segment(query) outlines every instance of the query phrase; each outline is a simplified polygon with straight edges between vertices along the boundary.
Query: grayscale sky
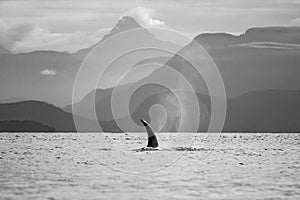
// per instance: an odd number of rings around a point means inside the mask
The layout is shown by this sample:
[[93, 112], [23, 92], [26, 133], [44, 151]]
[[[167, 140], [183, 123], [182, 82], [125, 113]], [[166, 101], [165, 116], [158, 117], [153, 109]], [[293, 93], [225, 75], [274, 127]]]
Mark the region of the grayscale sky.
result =
[[41, 49], [47, 49], [73, 52], [81, 48], [90, 46], [100, 40], [105, 33], [123, 16], [128, 15], [136, 18], [139, 23], [144, 26], [166, 27], [180, 31], [192, 37], [204, 32], [228, 32], [236, 34], [244, 32], [247, 28], [257, 26], [272, 26], [276, 25], [291, 26], [300, 26], [300, 0], [167, 0], [161, 1], [139, 0], [59, 0], [0, 0], [0, 43], [9, 49], [15, 52], [23, 52]]

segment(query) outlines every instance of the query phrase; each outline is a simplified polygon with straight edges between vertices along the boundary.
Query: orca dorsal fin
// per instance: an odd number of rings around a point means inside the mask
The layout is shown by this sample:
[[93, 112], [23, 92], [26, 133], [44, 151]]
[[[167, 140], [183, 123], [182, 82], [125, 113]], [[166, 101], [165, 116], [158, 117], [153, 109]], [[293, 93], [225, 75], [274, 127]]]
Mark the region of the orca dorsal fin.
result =
[[154, 133], [154, 132], [150, 126], [149, 123], [142, 119], [140, 119], [140, 120], [146, 129], [148, 136], [148, 142], [147, 147], [157, 148], [158, 146], [158, 141], [155, 134]]

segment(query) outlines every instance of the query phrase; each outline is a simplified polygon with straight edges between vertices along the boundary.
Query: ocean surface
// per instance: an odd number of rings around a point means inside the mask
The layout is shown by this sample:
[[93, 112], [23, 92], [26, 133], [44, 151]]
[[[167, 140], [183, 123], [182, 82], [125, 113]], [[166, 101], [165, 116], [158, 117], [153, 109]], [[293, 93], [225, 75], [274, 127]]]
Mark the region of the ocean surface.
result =
[[186, 134], [163, 133], [157, 134], [160, 145], [160, 150], [142, 149], [147, 143], [146, 133], [103, 134], [49, 133], [0, 133], [0, 199], [70, 199], [74, 200], [79, 199], [300, 199], [300, 134], [209, 134]]

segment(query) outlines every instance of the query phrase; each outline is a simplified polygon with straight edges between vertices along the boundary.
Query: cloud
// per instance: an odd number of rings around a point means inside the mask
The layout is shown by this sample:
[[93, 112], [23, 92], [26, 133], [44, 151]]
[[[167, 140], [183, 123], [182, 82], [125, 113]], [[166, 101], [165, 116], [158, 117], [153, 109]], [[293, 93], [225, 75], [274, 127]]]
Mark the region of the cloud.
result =
[[46, 50], [65, 51], [74, 52], [80, 49], [84, 48], [89, 47], [100, 41], [104, 34], [108, 32], [109, 28], [102, 28], [95, 31], [85, 32], [80, 32], [58, 33], [52, 32], [47, 28], [34, 24], [22, 24], [10, 26], [2, 22], [0, 25], [0, 43], [10, 50], [16, 53], [23, 52], [28, 52], [36, 50]]
[[166, 25], [167, 24], [163, 21], [158, 19], [153, 18], [153, 17], [156, 13], [157, 12], [153, 9], [144, 7], [136, 7], [126, 12], [125, 15], [133, 17], [143, 26], [148, 27], [165, 27]]
[[5, 30], [7, 25], [6, 24], [0, 17], [0, 32], [4, 31]]
[[46, 69], [40, 72], [42, 75], [51, 76], [55, 76], [56, 75], [56, 71], [54, 70]]
[[9, 28], [7, 24], [2, 20], [0, 18], [0, 44], [7, 48], [11, 46], [13, 43], [13, 41], [11, 37], [9, 35], [8, 37], [8, 32]]
[[[64, 30], [60, 32], [56, 31], [55, 32], [51, 26], [41, 26], [38, 22], [34, 23], [22, 22], [24, 23], [15, 23], [12, 25], [5, 23], [1, 19], [0, 24], [0, 44], [3, 44], [6, 48], [15, 53], [24, 52], [28, 52], [38, 50], [46, 50], [63, 51], [74, 52], [84, 48], [90, 47], [100, 41], [105, 34], [112, 28], [109, 27], [103, 27], [96, 29], [85, 31]], [[131, 9], [124, 14], [130, 16], [134, 17], [142, 26], [147, 27], [164, 27], [167, 25], [164, 21], [154, 18], [156, 14], [156, 10], [150, 8], [142, 7], [136, 7]], [[62, 22], [67, 19], [63, 18]]]
[[300, 26], [300, 17], [292, 19], [290, 23], [293, 25], [295, 25]]

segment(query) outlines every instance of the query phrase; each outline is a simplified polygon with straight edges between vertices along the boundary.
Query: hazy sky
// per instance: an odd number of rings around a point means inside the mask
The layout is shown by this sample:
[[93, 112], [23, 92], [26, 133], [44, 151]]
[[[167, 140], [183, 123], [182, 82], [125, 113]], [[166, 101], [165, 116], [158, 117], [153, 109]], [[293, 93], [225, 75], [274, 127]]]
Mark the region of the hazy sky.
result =
[[75, 51], [81, 48], [90, 46], [100, 40], [105, 33], [116, 23], [119, 18], [125, 15], [129, 15], [135, 17], [138, 22], [144, 26], [151, 26], [166, 27], [180, 31], [193, 37], [200, 33], [207, 32], [221, 32], [240, 33], [245, 31], [248, 27], [261, 26], [281, 25], [288, 26], [294, 25], [300, 26], [300, 0], [163, 0], [159, 1], [141, 0], [52, 0], [0, 0], [0, 43], [9, 49], [16, 52], [29, 51], [40, 49], [47, 49], [65, 51]]

